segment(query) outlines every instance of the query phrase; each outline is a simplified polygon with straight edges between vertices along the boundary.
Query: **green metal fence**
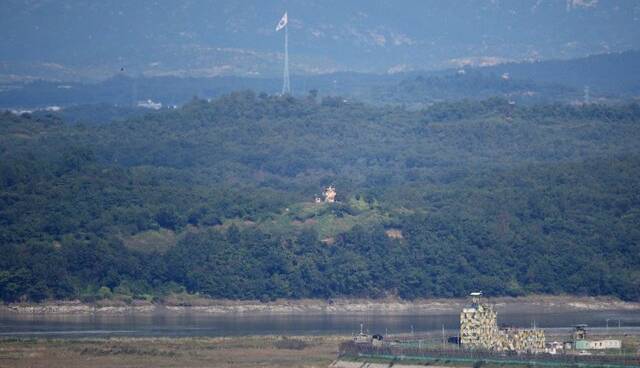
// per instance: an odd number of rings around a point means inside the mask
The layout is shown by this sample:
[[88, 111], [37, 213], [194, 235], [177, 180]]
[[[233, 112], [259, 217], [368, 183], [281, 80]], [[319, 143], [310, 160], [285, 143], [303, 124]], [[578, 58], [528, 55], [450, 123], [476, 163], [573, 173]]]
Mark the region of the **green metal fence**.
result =
[[375, 346], [371, 344], [358, 344], [351, 341], [340, 344], [340, 353], [341, 357], [380, 359], [387, 361], [409, 361], [426, 363], [441, 362], [472, 364], [479, 361], [495, 364], [510, 365], [552, 367], [576, 367], [593, 368], [597, 367], [610, 368], [640, 368], [640, 358], [637, 354], [632, 356], [620, 355], [595, 355], [589, 356], [569, 355], [531, 354], [508, 354], [484, 351], [478, 351], [459, 349], [453, 350], [409, 347], [404, 344], [400, 345], [386, 344]]

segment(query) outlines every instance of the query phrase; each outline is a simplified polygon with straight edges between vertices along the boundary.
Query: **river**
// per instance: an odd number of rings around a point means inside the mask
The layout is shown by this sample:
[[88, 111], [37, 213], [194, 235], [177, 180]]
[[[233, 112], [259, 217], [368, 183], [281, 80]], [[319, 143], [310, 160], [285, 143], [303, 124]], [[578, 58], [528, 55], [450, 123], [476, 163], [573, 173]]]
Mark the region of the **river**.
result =
[[[369, 314], [330, 314], [250, 315], [246, 314], [216, 315], [197, 313], [179, 313], [160, 312], [151, 314], [135, 313], [116, 315], [85, 314], [73, 315], [39, 314], [22, 314], [5, 312], [0, 314], [0, 337], [81, 337], [100, 336], [161, 337], [271, 335], [328, 335], [333, 334], [348, 335], [359, 332], [361, 322], [369, 333], [393, 334], [406, 333], [426, 333], [440, 331], [444, 327], [448, 335], [455, 335], [459, 320], [459, 313], [407, 314], [398, 315], [377, 313]], [[619, 310], [599, 311], [569, 311], [553, 312], [548, 311], [510, 311], [498, 314], [499, 324], [517, 327], [528, 327], [535, 326], [558, 332], [570, 331], [571, 326], [581, 323], [588, 324], [596, 333], [640, 334], [640, 311]]]

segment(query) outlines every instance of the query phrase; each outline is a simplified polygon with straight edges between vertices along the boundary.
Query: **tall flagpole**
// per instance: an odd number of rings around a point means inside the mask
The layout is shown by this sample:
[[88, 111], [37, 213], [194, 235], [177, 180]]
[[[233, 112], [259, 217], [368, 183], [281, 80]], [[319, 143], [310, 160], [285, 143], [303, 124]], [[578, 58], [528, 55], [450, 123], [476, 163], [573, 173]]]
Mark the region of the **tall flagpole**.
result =
[[290, 82], [289, 71], [289, 66], [288, 43], [288, 24], [285, 24], [284, 28], [285, 30], [285, 52], [284, 61], [283, 82], [282, 95], [291, 94]]

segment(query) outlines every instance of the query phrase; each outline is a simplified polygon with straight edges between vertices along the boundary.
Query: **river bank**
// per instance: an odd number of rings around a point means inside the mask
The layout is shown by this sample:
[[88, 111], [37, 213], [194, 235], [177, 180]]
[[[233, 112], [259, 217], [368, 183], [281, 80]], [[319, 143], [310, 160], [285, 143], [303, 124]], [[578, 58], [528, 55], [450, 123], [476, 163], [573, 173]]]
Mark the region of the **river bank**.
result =
[[[175, 298], [159, 303], [136, 300], [127, 303], [115, 300], [105, 300], [94, 303], [85, 303], [78, 301], [53, 301], [42, 303], [25, 303], [5, 304], [0, 306], [0, 312], [23, 314], [59, 314], [63, 315], [86, 314], [102, 314], [106, 315], [130, 313], [143, 314], [166, 313], [173, 314], [196, 313], [217, 315], [236, 314], [250, 314], [254, 315], [265, 314], [284, 315], [307, 314], [341, 314], [364, 313], [395, 314], [441, 314], [458, 312], [467, 301], [461, 298], [453, 299], [422, 299], [410, 301], [395, 298], [379, 299], [348, 299], [344, 298], [327, 300], [313, 299], [289, 300], [278, 300], [271, 302], [225, 300], [199, 298], [185, 299]], [[487, 302], [494, 304], [498, 312], [522, 311], [543, 312], [551, 310], [556, 311], [596, 311], [613, 310], [640, 311], [640, 302], [624, 302], [618, 299], [605, 297], [549, 296], [539, 296], [486, 298]]]

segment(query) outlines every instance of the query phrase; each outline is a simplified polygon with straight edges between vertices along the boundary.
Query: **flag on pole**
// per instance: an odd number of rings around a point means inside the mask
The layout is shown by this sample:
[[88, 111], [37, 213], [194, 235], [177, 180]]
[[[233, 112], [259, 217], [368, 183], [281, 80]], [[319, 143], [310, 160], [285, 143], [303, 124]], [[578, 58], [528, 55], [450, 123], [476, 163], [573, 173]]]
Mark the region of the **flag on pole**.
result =
[[276, 30], [277, 31], [278, 31], [282, 29], [287, 25], [288, 21], [287, 13], [286, 11], [277, 25]]

